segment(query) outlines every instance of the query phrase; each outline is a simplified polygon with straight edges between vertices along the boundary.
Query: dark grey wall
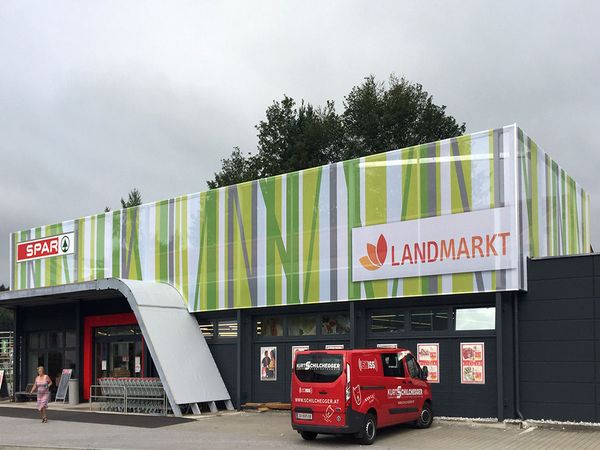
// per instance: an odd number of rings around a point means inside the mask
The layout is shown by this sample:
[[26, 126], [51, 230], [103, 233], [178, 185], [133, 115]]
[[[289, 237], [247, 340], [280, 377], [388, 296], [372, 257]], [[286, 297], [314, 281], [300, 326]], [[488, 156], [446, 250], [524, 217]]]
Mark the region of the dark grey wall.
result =
[[588, 421], [599, 422], [600, 416], [600, 255], [584, 255], [571, 257], [551, 258], [528, 261], [528, 291], [519, 297], [519, 328], [520, 408], [525, 418]]

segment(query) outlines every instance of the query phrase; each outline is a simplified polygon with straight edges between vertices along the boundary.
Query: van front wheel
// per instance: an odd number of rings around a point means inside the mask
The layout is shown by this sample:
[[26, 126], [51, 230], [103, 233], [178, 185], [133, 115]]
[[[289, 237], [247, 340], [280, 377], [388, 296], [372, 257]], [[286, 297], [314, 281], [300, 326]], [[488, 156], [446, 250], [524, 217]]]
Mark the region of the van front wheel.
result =
[[301, 436], [304, 440], [311, 441], [316, 439], [317, 435], [317, 432], [303, 431], [299, 433], [301, 434]]
[[416, 423], [417, 428], [428, 428], [432, 424], [433, 418], [433, 412], [430, 403], [427, 401], [424, 405], [422, 410]]
[[371, 413], [367, 413], [364, 420], [362, 429], [358, 436], [359, 442], [364, 445], [371, 445], [375, 441], [377, 430], [376, 424], [376, 419]]

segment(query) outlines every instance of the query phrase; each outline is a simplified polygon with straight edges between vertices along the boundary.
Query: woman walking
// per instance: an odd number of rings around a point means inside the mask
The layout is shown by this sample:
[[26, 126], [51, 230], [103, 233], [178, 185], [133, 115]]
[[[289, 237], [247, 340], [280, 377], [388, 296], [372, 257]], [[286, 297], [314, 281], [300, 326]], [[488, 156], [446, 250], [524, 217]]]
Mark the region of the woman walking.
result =
[[40, 412], [42, 423], [47, 423], [47, 413], [46, 415], [49, 400], [50, 398], [50, 391], [49, 389], [52, 384], [50, 377], [45, 373], [43, 366], [37, 367], [38, 375], [35, 379], [33, 389], [32, 387], [31, 393], [37, 390], [37, 408]]

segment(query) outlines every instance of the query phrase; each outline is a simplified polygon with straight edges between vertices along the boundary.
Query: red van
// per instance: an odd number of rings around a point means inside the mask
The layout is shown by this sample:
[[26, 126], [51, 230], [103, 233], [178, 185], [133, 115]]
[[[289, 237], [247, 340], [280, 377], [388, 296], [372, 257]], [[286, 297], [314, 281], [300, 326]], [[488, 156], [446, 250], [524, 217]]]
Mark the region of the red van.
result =
[[291, 419], [293, 429], [297, 430], [305, 440], [314, 440], [318, 434], [353, 434], [364, 444], [373, 444], [378, 428], [413, 421], [418, 428], [429, 428], [433, 419], [431, 392], [427, 377], [427, 367], [421, 368], [410, 351], [403, 349], [365, 349], [361, 350], [342, 350], [304, 351], [296, 353], [291, 385]]

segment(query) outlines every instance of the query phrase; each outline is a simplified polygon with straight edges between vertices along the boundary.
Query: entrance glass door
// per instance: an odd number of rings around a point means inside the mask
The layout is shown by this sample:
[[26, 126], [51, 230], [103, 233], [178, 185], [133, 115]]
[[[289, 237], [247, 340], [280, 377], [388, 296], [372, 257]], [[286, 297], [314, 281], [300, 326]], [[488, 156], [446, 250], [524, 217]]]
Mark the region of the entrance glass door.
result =
[[143, 376], [143, 344], [141, 331], [137, 325], [123, 326], [96, 328], [94, 332], [94, 350], [95, 354], [94, 358], [95, 362], [94, 367], [95, 371], [94, 378], [95, 383], [98, 378], [111, 377], [133, 377], [138, 378]]

